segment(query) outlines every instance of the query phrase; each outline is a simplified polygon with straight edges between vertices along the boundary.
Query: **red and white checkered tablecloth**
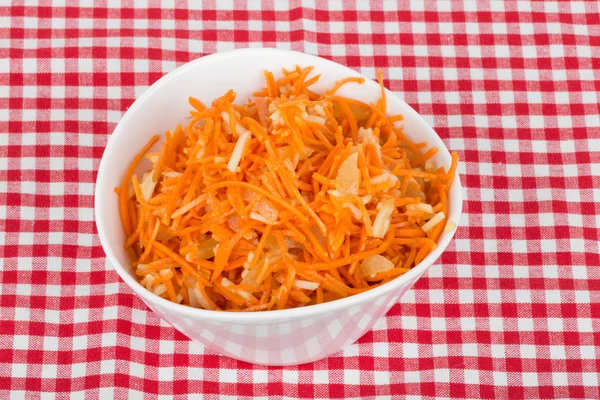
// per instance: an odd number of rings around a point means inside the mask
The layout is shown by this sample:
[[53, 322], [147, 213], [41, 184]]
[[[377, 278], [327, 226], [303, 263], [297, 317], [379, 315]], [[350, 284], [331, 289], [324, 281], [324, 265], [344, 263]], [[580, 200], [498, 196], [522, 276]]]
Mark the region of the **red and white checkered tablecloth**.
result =
[[[77, 397], [112, 397], [198, 394], [206, 397], [313, 398], [390, 398], [413, 396], [444, 398], [600, 398], [600, 234], [600, 10], [597, 2], [408, 1], [360, 1], [351, 7], [338, 1], [292, 1], [289, 11], [282, 2], [232, 1], [81, 1], [55, 1], [16, 1], [0, 10], [0, 398]], [[93, 197], [95, 176], [108, 137], [121, 116], [139, 94], [165, 73], [201, 55], [249, 46], [294, 49], [329, 58], [372, 77], [381, 67], [388, 87], [424, 115], [448, 145], [461, 155], [460, 171], [466, 197], [461, 225], [446, 253], [371, 332], [336, 355], [313, 364], [284, 368], [255, 366], [213, 354], [164, 323], [141, 302], [107, 264], [94, 227]]]

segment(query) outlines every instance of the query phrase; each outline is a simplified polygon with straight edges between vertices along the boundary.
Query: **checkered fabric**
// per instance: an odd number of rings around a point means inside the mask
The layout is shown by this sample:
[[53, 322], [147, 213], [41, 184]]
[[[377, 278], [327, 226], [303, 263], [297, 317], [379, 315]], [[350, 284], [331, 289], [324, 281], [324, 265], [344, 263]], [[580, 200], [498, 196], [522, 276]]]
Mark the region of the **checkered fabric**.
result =
[[[350, 7], [338, 1], [293, 0], [289, 11], [283, 2], [209, 1], [171, 2], [127, 0], [37, 2], [25, 0], [0, 9], [0, 398], [85, 397], [115, 398], [195, 394], [199, 397], [320, 398], [389, 398], [417, 396], [443, 398], [600, 398], [600, 261], [599, 257], [600, 197], [600, 10], [597, 2], [409, 1], [360, 1]], [[202, 55], [243, 47], [275, 47], [298, 50], [329, 58], [373, 78], [380, 67], [387, 86], [420, 112], [461, 159], [460, 170], [465, 191], [464, 214], [454, 240], [439, 261], [369, 333], [334, 356], [312, 364], [286, 368], [254, 366], [211, 353], [161, 321], [128, 288], [106, 262], [93, 222], [94, 179], [109, 134], [135, 98], [166, 72]]]

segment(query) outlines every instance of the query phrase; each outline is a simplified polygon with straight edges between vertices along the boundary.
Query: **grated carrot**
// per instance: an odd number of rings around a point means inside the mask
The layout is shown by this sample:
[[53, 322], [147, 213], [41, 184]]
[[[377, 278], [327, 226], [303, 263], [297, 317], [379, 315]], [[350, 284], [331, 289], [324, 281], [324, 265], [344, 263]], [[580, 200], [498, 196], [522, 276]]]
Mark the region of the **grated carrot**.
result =
[[386, 111], [386, 103], [385, 88], [383, 83], [383, 79], [381, 70], [378, 70], [377, 74], [377, 78], [380, 85], [381, 90], [380, 105], [381, 110], [384, 114]]
[[[163, 298], [185, 305], [219, 311], [265, 311], [322, 303], [367, 291], [405, 273], [424, 259], [434, 248], [445, 227], [448, 213], [448, 194], [456, 173], [458, 156], [453, 152], [450, 168], [446, 171], [432, 163], [439, 149], [408, 140], [397, 122], [404, 120], [402, 115], [387, 116], [387, 100], [381, 72], [376, 75], [382, 93], [375, 105], [338, 95], [338, 90], [347, 83], [363, 84], [364, 78], [353, 77], [340, 80], [322, 94], [309, 91], [321, 75], [308, 78], [314, 68], [297, 66], [276, 79], [272, 72], [264, 71], [265, 87], [244, 105], [233, 104], [237, 95], [232, 89], [208, 105], [193, 97], [187, 98], [191, 107], [189, 124], [167, 131], [159, 151], [146, 154], [159, 138], [155, 135], [133, 159], [115, 193], [118, 197], [119, 212], [125, 234], [124, 248], [129, 249], [135, 274], [144, 286]], [[153, 164], [147, 175], [138, 177], [134, 172], [144, 155]], [[384, 270], [375, 262], [376, 258], [388, 260]]]
[[146, 152], [159, 140], [159, 136], [155, 135], [149, 141], [135, 157], [126, 172], [122, 181], [121, 189], [119, 195], [119, 206], [120, 216], [126, 236], [132, 234], [131, 221], [129, 217], [128, 200], [129, 183], [136, 167]]
[[188, 99], [189, 104], [195, 109], [199, 112], [203, 112], [206, 108], [206, 107], [200, 100], [190, 96]]
[[438, 150], [437, 148], [431, 148], [424, 154], [412, 161], [411, 164], [412, 167], [415, 168], [419, 166], [436, 154]]
[[360, 77], [350, 77], [341, 80], [335, 83], [335, 85], [330, 90], [325, 93], [326, 95], [333, 96], [341, 87], [347, 83], [354, 82], [360, 84], [364, 83], [364, 78]]
[[358, 131], [356, 119], [355, 119], [354, 115], [344, 97], [339, 97], [338, 101], [346, 117], [345, 122], [346, 120], [350, 128], [351, 137], [356, 140]]

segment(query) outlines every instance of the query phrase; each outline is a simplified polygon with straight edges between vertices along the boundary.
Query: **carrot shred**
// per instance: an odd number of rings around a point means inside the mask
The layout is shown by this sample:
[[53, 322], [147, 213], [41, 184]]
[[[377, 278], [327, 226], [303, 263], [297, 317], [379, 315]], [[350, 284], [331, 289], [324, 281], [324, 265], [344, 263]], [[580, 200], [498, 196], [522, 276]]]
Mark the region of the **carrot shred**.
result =
[[335, 85], [330, 90], [326, 92], [327, 95], [332, 96], [344, 85], [347, 83], [354, 82], [360, 84], [364, 83], [364, 78], [360, 77], [349, 77], [336, 82]]
[[206, 107], [200, 100], [190, 96], [188, 99], [189, 104], [195, 109], [199, 112], [203, 112], [206, 108]]
[[426, 161], [430, 159], [431, 157], [437, 153], [438, 149], [436, 148], [431, 148], [425, 153], [411, 162], [411, 167], [415, 168], [418, 167]]
[[380, 105], [381, 110], [384, 114], [386, 111], [386, 103], [385, 88], [383, 83], [383, 79], [381, 70], [378, 70], [377, 74], [377, 78], [380, 85], [381, 90]]
[[241, 229], [232, 237], [229, 240], [226, 244], [222, 244], [219, 248], [215, 256], [215, 269], [212, 274], [211, 281], [215, 282], [219, 277], [221, 273], [224, 269], [234, 247], [238, 243], [245, 233], [252, 229], [257, 223], [256, 221], [252, 221], [245, 226]]
[[155, 134], [134, 158], [127, 170], [123, 178], [119, 195], [119, 208], [122, 224], [125, 232], [128, 236], [132, 234], [131, 222], [129, 217], [127, 204], [129, 183], [136, 167], [146, 152], [159, 140], [159, 136]]
[[346, 116], [346, 120], [350, 127], [350, 131], [352, 138], [356, 140], [357, 136], [358, 129], [356, 119], [344, 97], [338, 97], [338, 101], [343, 111]]
[[[388, 105], [381, 70], [376, 74], [381, 91], [379, 101], [370, 104], [335, 94], [347, 83], [364, 83], [364, 78], [351, 77], [338, 81], [327, 91], [319, 94], [308, 89], [321, 75], [308, 78], [314, 68], [297, 66], [277, 77], [270, 71], [264, 71], [265, 87], [244, 105], [233, 104], [237, 95], [232, 89], [208, 105], [193, 97], [187, 98], [191, 107], [189, 123], [166, 132], [159, 151], [147, 153], [159, 138], [155, 135], [133, 159], [115, 193], [125, 236], [124, 247], [131, 255], [135, 275], [146, 288], [165, 299], [187, 306], [212, 310], [257, 312], [324, 303], [369, 290], [402, 275], [421, 262], [435, 248], [448, 220], [448, 194], [456, 175], [458, 155], [453, 151], [448, 171], [432, 162], [439, 149], [409, 140], [396, 122], [404, 120], [402, 115], [387, 116]], [[144, 155], [153, 166], [140, 178], [134, 172]], [[370, 272], [380, 256], [394, 265], [383, 271]]]

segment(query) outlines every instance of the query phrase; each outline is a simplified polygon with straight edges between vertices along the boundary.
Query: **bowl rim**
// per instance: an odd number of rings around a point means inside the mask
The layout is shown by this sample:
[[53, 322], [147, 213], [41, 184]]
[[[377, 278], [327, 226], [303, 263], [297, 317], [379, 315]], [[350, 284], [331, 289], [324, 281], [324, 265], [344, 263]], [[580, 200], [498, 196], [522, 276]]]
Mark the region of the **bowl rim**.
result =
[[[301, 57], [309, 64], [311, 59], [332, 64], [337, 70], [341, 69], [351, 76], [360, 76], [365, 78], [363, 85], [380, 85], [371, 79], [348, 67], [324, 58], [296, 51], [270, 48], [245, 48], [203, 56], [179, 66], [159, 79], [137, 98], [121, 118], [110, 136], [99, 165], [94, 196], [95, 221], [99, 238], [107, 260], [126, 284], [148, 305], [154, 303], [171, 312], [190, 317], [217, 322], [243, 324], [255, 324], [296, 319], [331, 313], [373, 300], [378, 297], [383, 298], [385, 294], [399, 289], [420, 276], [438, 259], [453, 237], [456, 231], [448, 232], [440, 240], [437, 247], [416, 266], [404, 274], [385, 284], [364, 292], [326, 303], [289, 309], [254, 312], [219, 312], [181, 305], [156, 295], [139, 284], [119, 261], [105, 238], [105, 214], [102, 206], [105, 201], [99, 194], [108, 177], [104, 171], [109, 162], [106, 155], [111, 153], [116, 144], [116, 137], [122, 134], [123, 127], [133, 116], [148, 98], [168, 84], [171, 79], [199, 65], [249, 53], [256, 57], [262, 54], [275, 52], [286, 53], [297, 58]], [[458, 224], [462, 211], [462, 188], [459, 175], [457, 171], [449, 196], [449, 203], [454, 203], [454, 211], [447, 216]], [[416, 116], [422, 126], [432, 134], [439, 138], [446, 151], [449, 151], [439, 136], [423, 117], [402, 99], [386, 88], [386, 97], [391, 98], [405, 107]]]

